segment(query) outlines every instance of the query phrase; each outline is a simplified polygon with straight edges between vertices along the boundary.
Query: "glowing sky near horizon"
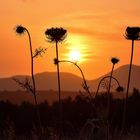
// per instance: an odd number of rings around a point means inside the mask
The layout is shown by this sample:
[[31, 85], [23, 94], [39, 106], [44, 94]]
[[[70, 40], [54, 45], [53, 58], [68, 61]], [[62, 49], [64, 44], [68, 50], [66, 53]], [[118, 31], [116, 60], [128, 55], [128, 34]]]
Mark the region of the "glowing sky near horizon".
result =
[[[87, 79], [93, 79], [98, 77], [111, 70], [111, 66], [110, 59], [113, 57], [117, 57], [121, 60], [117, 65], [117, 67], [129, 63], [129, 59], [131, 50], [131, 42], [124, 38], [125, 28], [128, 26], [140, 26], [140, 15], [139, 17], [140, 9], [140, 0], [89, 0], [29, 0], [0, 0], [1, 10], [0, 15], [1, 19], [0, 26], [1, 27], [0, 36], [1, 37], [0, 42], [0, 77], [4, 77], [21, 74], [30, 74], [30, 59], [28, 39], [26, 34], [20, 37], [16, 35], [13, 28], [17, 25], [24, 25], [30, 31], [33, 45], [33, 49], [41, 46], [47, 48], [47, 53], [43, 57], [35, 59], [35, 72], [56, 71], [56, 66], [52, 63], [55, 56], [55, 44], [47, 43], [44, 33], [47, 28], [54, 27], [62, 27], [68, 30], [68, 34], [66, 40], [62, 43], [59, 44], [59, 53], [60, 59], [64, 59], [68, 58], [69, 52], [75, 50], [79, 52], [81, 56], [84, 61], [78, 62], [80, 66], [84, 72]], [[72, 73], [80, 76], [79, 71], [75, 67], [70, 64], [62, 64], [60, 70], [67, 72], [74, 72]], [[134, 64], [140, 65], [140, 42], [137, 41], [135, 44], [134, 57]]]

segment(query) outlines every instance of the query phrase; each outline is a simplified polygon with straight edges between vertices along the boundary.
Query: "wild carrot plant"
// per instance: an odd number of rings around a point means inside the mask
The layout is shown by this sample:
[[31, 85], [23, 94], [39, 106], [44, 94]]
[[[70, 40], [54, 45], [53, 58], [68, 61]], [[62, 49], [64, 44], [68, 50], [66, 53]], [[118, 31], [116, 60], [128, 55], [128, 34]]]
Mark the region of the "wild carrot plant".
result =
[[123, 117], [122, 124], [122, 128], [121, 132], [120, 137], [119, 139], [121, 140], [122, 138], [123, 132], [125, 129], [126, 122], [127, 110], [127, 103], [129, 91], [130, 83], [131, 79], [131, 75], [132, 65], [133, 59], [134, 45], [134, 41], [140, 40], [140, 28], [138, 27], [127, 27], [125, 33], [125, 37], [127, 40], [131, 40], [132, 42], [131, 55], [130, 60], [129, 71], [127, 85], [126, 91], [126, 95], [124, 105]]
[[38, 107], [38, 103], [36, 95], [36, 86], [34, 74], [34, 59], [38, 57], [38, 56], [42, 56], [42, 53], [45, 53], [46, 49], [47, 48], [41, 48], [41, 47], [36, 49], [34, 53], [33, 54], [32, 44], [31, 37], [28, 29], [21, 25], [18, 25], [15, 30], [17, 34], [22, 35], [26, 32], [28, 36], [29, 42], [30, 55], [31, 67], [31, 75], [32, 83], [31, 85], [29, 79], [27, 79], [26, 77], [25, 82], [22, 82], [17, 79], [14, 79], [19, 85], [25, 89], [33, 94], [36, 107], [37, 117], [39, 122], [40, 132], [42, 128], [42, 127], [41, 123], [39, 110]]
[[51, 29], [47, 29], [45, 32], [46, 38], [47, 38], [49, 42], [55, 43], [56, 47], [56, 58], [57, 62], [56, 60], [57, 64], [56, 62], [57, 68], [57, 74], [58, 84], [58, 88], [59, 104], [59, 122], [60, 120], [59, 124], [60, 122], [59, 126], [60, 124], [59, 136], [59, 140], [61, 140], [61, 130], [62, 116], [61, 117], [62, 113], [61, 100], [61, 90], [60, 79], [59, 60], [58, 44], [60, 42], [61, 42], [66, 38], [67, 34], [67, 30], [66, 30], [62, 28], [49, 28]]

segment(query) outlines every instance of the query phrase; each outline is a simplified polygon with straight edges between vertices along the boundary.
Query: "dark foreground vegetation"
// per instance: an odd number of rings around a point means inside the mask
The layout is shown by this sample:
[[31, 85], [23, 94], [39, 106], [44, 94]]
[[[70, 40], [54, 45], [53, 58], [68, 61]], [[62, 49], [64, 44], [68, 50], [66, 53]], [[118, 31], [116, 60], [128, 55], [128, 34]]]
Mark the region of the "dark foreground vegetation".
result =
[[[59, 119], [58, 115], [59, 109], [59, 103], [55, 102], [51, 105], [46, 101], [42, 103], [38, 104], [41, 120], [41, 128], [39, 125], [36, 116], [36, 110], [34, 105], [28, 102], [24, 102], [20, 105], [13, 104], [7, 101], [0, 101], [0, 139], [5, 140], [37, 140], [41, 139], [50, 140], [55, 140], [58, 138], [59, 124]], [[106, 93], [97, 96], [96, 100], [91, 101], [89, 97], [80, 95], [76, 96], [74, 100], [70, 97], [62, 100], [62, 114], [61, 131], [62, 139], [67, 140], [104, 140], [106, 136], [106, 112], [107, 100]], [[124, 136], [129, 140], [136, 140], [140, 139], [140, 92], [136, 89], [134, 89], [133, 93], [128, 99], [127, 124], [127, 128]], [[119, 136], [121, 128], [123, 108], [124, 101], [121, 99], [115, 99], [111, 98], [111, 106], [109, 119], [110, 123], [110, 139], [117, 140]]]

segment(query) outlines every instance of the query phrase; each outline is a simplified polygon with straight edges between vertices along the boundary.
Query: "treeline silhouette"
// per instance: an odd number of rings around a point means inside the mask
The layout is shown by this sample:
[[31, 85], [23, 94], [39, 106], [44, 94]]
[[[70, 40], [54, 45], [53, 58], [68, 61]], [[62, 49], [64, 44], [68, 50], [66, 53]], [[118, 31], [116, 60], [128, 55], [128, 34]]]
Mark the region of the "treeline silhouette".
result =
[[[77, 95], [74, 100], [70, 97], [62, 100], [63, 121], [62, 127], [63, 125], [62, 132], [62, 137], [65, 137], [73, 139], [82, 139], [90, 137], [102, 140], [106, 134], [105, 129], [106, 123], [105, 119], [107, 114], [106, 115], [107, 97], [107, 93], [102, 93], [96, 97], [95, 101], [93, 100], [91, 105], [91, 101], [88, 96], [85, 96], [81, 94]], [[36, 117], [36, 109], [35, 105], [28, 102], [24, 102], [20, 105], [13, 104], [8, 101], [0, 101], [0, 138], [3, 139], [18, 139], [33, 139], [34, 136], [38, 137], [38, 125], [38, 121]], [[42, 135], [48, 139], [57, 139], [59, 131], [59, 115], [58, 117], [59, 109], [59, 102], [57, 101], [50, 105], [46, 100], [45, 102], [38, 104], [38, 107], [40, 112], [42, 131], [44, 134]], [[140, 110], [139, 112], [140, 104], [140, 91], [134, 88], [133, 93], [128, 99], [127, 116], [127, 134], [124, 135], [129, 137], [129, 133], [130, 134], [136, 137], [140, 138]], [[110, 125], [111, 137], [114, 138], [118, 137], [121, 127], [123, 111], [123, 105], [124, 99], [114, 99], [111, 95], [110, 106], [110, 117], [109, 115]]]

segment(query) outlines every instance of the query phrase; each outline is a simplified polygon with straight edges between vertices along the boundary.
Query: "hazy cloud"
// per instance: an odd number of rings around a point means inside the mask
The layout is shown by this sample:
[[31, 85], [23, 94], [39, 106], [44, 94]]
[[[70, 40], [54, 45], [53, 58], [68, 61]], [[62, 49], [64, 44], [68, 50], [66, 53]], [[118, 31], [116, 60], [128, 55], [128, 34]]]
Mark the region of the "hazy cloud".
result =
[[100, 31], [97, 30], [99, 29], [95, 30], [91, 29], [87, 28], [88, 29], [83, 28], [73, 27], [68, 27], [69, 32], [76, 34], [82, 34], [82, 35], [94, 37], [95, 39], [106, 40], [111, 40], [109, 39], [116, 41], [120, 40], [122, 38], [118, 32], [109, 32], [105, 31], [107, 32], [103, 31], [102, 32]]

